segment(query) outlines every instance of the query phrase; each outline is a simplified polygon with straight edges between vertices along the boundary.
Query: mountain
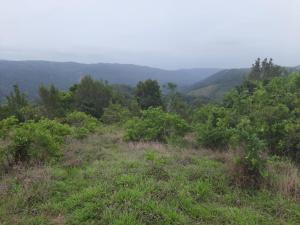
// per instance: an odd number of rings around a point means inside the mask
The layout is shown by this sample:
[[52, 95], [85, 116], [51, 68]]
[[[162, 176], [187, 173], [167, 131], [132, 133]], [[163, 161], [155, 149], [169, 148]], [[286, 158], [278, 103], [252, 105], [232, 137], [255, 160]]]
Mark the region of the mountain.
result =
[[[189, 96], [196, 97], [202, 97], [208, 99], [213, 99], [218, 100], [222, 98], [226, 92], [235, 87], [241, 85], [246, 76], [250, 72], [250, 68], [241, 68], [239, 69], [228, 69], [222, 70], [200, 81], [186, 89], [185, 91]], [[297, 72], [295, 71], [300, 71], [300, 65], [295, 67], [285, 67], [288, 73]]]
[[53, 84], [61, 89], [67, 89], [73, 84], [79, 81], [82, 76], [88, 74], [96, 79], [107, 80], [109, 83], [116, 84], [136, 85], [138, 81], [147, 79], [149, 78], [158, 80], [161, 83], [171, 82], [175, 83], [179, 86], [188, 86], [213, 74], [220, 70], [213, 68], [200, 68], [192, 69], [170, 70], [166, 70], [144, 66], [140, 66], [128, 64], [112, 64], [108, 63], [86, 64], [71, 62], [60, 62], [38, 61], [12, 61], [0, 60], [0, 96], [2, 98], [10, 92], [11, 88], [14, 84], [18, 84], [23, 92], [24, 91], [32, 98], [37, 96], [38, 87], [42, 84], [48, 85]]
[[224, 93], [237, 86], [241, 84], [248, 73], [249, 73], [250, 69], [244, 68], [240, 69], [226, 69], [218, 72], [199, 82], [193, 85], [187, 90], [187, 94], [191, 96], [197, 97], [201, 96], [202, 97], [213, 99], [220, 99], [224, 94]]

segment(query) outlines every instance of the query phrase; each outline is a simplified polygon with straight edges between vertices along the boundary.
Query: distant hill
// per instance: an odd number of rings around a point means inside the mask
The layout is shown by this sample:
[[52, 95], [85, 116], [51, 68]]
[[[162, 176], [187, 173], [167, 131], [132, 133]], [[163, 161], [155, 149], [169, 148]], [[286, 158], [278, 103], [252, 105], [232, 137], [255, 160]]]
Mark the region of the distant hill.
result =
[[204, 97], [212, 99], [217, 99], [221, 98], [224, 94], [224, 93], [237, 86], [241, 84], [248, 73], [249, 73], [250, 69], [244, 68], [242, 69], [228, 69], [220, 71], [201, 81], [193, 85], [188, 89], [187, 94], [191, 96], [198, 97]]
[[67, 89], [74, 83], [78, 82], [83, 75], [90, 74], [96, 79], [106, 80], [110, 83], [115, 84], [124, 84], [134, 86], [139, 80], [144, 80], [149, 78], [158, 80], [161, 83], [171, 82], [175, 83], [179, 86], [188, 86], [213, 74], [220, 70], [213, 68], [204, 68], [173, 70], [165, 70], [156, 68], [126, 64], [111, 64], [107, 63], [87, 64], [68, 62], [31, 61], [12, 61], [0, 60], [0, 98], [2, 98], [10, 92], [12, 85], [16, 84], [32, 98], [36, 97], [38, 88], [42, 84], [48, 85], [53, 84], [62, 89]]
[[[248, 68], [242, 68], [240, 69], [228, 69], [222, 70], [200, 81], [186, 89], [186, 94], [193, 97], [201, 97], [205, 98], [218, 100], [222, 98], [225, 93], [237, 86], [241, 85], [243, 81], [251, 70]], [[300, 65], [295, 67], [286, 67], [286, 69], [289, 73], [297, 71], [300, 71]]]

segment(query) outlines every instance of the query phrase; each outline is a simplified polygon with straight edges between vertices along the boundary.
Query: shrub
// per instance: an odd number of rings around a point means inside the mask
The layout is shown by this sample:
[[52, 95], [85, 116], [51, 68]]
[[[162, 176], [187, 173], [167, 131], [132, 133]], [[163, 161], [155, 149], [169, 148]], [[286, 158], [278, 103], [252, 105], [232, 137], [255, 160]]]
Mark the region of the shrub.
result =
[[59, 147], [63, 142], [65, 136], [71, 133], [71, 129], [68, 125], [64, 125], [52, 120], [47, 119], [43, 119], [38, 122], [30, 121], [21, 124], [13, 130], [9, 138], [9, 144], [3, 149], [1, 149], [2, 155], [2, 163], [7, 163], [11, 164], [13, 162], [36, 160], [41, 161], [45, 161], [51, 158], [56, 157], [60, 155]]
[[20, 109], [20, 111], [25, 121], [30, 120], [38, 121], [44, 117], [44, 114], [41, 106], [35, 105], [28, 105], [24, 107]]
[[[220, 148], [228, 147], [232, 139], [236, 138], [235, 131], [245, 131], [250, 137], [255, 137], [265, 143], [266, 149], [273, 155], [284, 156], [288, 156], [294, 159], [295, 161], [300, 160], [300, 125], [299, 121], [300, 111], [300, 94], [299, 90], [300, 78], [300, 74], [295, 73], [288, 76], [278, 77], [272, 79], [265, 82], [259, 81], [255, 81], [255, 85], [249, 89], [248, 83], [253, 81], [247, 81], [247, 84], [240, 87], [228, 94], [224, 102], [224, 106], [208, 105], [200, 108], [194, 115], [194, 121], [199, 143], [207, 147]], [[247, 122], [247, 127], [238, 127], [246, 125]]]
[[266, 143], [258, 137], [248, 118], [243, 118], [234, 130], [231, 139], [231, 146], [235, 148], [242, 149], [239, 156], [235, 162], [235, 168], [233, 171], [234, 178], [237, 184], [242, 187], [247, 187], [256, 188], [260, 186], [266, 174], [266, 159], [265, 155]]
[[130, 114], [129, 110], [127, 108], [123, 107], [119, 104], [111, 104], [106, 108], [105, 107], [104, 112], [102, 118], [101, 118], [104, 123], [109, 124], [120, 123], [124, 122], [129, 118]]
[[231, 124], [232, 116], [230, 113], [230, 111], [223, 107], [211, 105], [207, 105], [202, 107], [195, 113], [194, 120], [195, 124], [195, 128], [197, 135], [197, 139], [200, 144], [206, 147], [213, 148], [220, 148], [218, 149], [226, 148], [229, 144], [232, 132]]
[[95, 131], [99, 123], [97, 119], [83, 112], [72, 112], [66, 116], [63, 121], [67, 124], [75, 128], [74, 131], [74, 133], [75, 137], [80, 138], [81, 138], [85, 137], [88, 133], [93, 132]]
[[125, 138], [126, 140], [137, 141], [141, 140], [148, 141], [159, 141], [166, 142], [168, 138], [173, 137], [182, 137], [189, 131], [189, 127], [185, 121], [181, 118], [178, 115], [164, 112], [161, 108], [153, 108], [151, 107], [147, 110], [142, 111], [142, 116], [139, 118], [134, 118], [128, 121], [126, 125], [126, 131]]
[[10, 116], [12, 117], [9, 117], [0, 121], [0, 138], [3, 138], [7, 136], [9, 131], [18, 124], [19, 121], [18, 120], [15, 116]]

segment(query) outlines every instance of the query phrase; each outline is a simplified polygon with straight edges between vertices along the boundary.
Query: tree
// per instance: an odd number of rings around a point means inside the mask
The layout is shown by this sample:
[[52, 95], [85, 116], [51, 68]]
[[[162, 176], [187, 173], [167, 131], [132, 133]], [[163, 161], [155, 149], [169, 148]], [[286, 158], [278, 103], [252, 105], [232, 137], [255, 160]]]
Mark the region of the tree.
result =
[[44, 108], [45, 109], [45, 113], [49, 118], [53, 118], [57, 116], [62, 116], [64, 111], [64, 108], [61, 99], [60, 95], [60, 91], [53, 85], [52, 85], [48, 88], [42, 85], [39, 89], [39, 93], [41, 104]]
[[6, 105], [9, 115], [13, 115], [17, 117], [20, 121], [24, 121], [21, 111], [22, 108], [28, 105], [28, 102], [25, 94], [21, 92], [18, 85], [14, 85], [13, 87], [13, 91], [11, 92], [9, 96], [6, 97], [7, 103]]
[[76, 108], [80, 111], [86, 112], [87, 113], [95, 117], [100, 118], [103, 113], [104, 108], [106, 108], [109, 104], [111, 100], [112, 96], [112, 91], [110, 86], [103, 82], [94, 80], [89, 76], [84, 76], [79, 84], [73, 87], [72, 89], [74, 93], [74, 103]]
[[190, 109], [190, 108], [187, 103], [183, 96], [177, 91], [177, 85], [170, 82], [163, 86], [167, 91], [166, 95], [164, 97], [164, 105], [166, 109], [167, 113], [168, 112], [176, 113], [180, 115], [184, 118], [186, 119], [189, 117]]
[[149, 79], [145, 81], [141, 81], [137, 84], [135, 96], [136, 96], [138, 104], [139, 104], [142, 109], [147, 109], [150, 107], [157, 107], [162, 106], [162, 102], [161, 93], [160, 87], [157, 81]]
[[271, 57], [268, 61], [268, 58], [265, 58], [262, 62], [260, 58], [257, 58], [257, 59], [254, 64], [253, 64], [250, 72], [248, 76], [249, 80], [255, 81], [256, 80], [269, 80], [273, 78], [274, 77], [280, 76], [286, 73], [286, 71], [281, 67], [273, 63], [273, 59]]

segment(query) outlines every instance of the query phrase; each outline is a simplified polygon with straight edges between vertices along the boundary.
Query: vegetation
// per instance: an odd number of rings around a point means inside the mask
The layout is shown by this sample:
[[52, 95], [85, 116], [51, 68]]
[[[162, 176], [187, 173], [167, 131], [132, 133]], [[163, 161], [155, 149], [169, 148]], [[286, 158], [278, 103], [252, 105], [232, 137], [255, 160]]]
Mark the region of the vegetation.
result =
[[187, 123], [182, 119], [178, 115], [164, 112], [161, 108], [150, 108], [141, 112], [143, 113], [140, 118], [134, 118], [127, 121], [125, 138], [126, 140], [137, 141], [143, 140], [146, 141], [159, 141], [166, 142], [168, 139], [182, 137], [189, 131], [189, 127]]
[[143, 82], [142, 81], [137, 84], [136, 91], [136, 98], [138, 103], [142, 110], [143, 109], [147, 109], [150, 107], [157, 107], [162, 106], [162, 100], [160, 87], [157, 81], [149, 79]]
[[300, 205], [295, 201], [291, 186], [297, 170], [291, 163], [276, 160], [270, 161], [268, 170], [271, 175], [269, 183], [265, 183], [266, 188], [253, 193], [249, 192], [232, 185], [232, 178], [230, 172], [229, 156], [221, 153], [199, 150], [188, 148], [180, 149], [157, 143], [127, 143], [122, 141], [122, 130], [109, 127], [82, 140], [73, 140], [63, 148], [63, 161], [48, 166], [16, 167], [1, 179], [0, 218], [0, 223], [5, 224], [128, 224], [218, 224], [299, 224], [299, 218]]
[[0, 108], [0, 224], [267, 224], [300, 224], [300, 175], [299, 171], [300, 155], [300, 73], [293, 73], [286, 75], [283, 69], [273, 64], [272, 60], [258, 60], [253, 65], [248, 76], [241, 85], [227, 93], [221, 103], [212, 102], [195, 104], [177, 91], [175, 84], [168, 83], [161, 92], [158, 82], [154, 80], [140, 81], [134, 90], [94, 80], [89, 76], [83, 77], [79, 83], [70, 87], [68, 91], [62, 91], [54, 86], [40, 86], [40, 101], [32, 102], [15, 86], [12, 92]]
[[[71, 133], [71, 129], [69, 126], [63, 125], [53, 120], [43, 119], [38, 122], [28, 121], [16, 126], [12, 123], [11, 129], [5, 138], [6, 142], [5, 145], [1, 145], [0, 150], [1, 154], [0, 159], [0, 164], [5, 167], [12, 165], [14, 163], [33, 161], [44, 161], [53, 158], [59, 157], [62, 153], [59, 147], [63, 142], [63, 137]], [[9, 119], [13, 121], [13, 118]]]
[[90, 76], [85, 76], [78, 85], [74, 86], [73, 87], [72, 91], [74, 95], [74, 99], [76, 108], [80, 111], [82, 111], [90, 114], [95, 117], [96, 117], [100, 118], [103, 113], [104, 108], [108, 106], [112, 96], [111, 89], [108, 85], [102, 82], [93, 80]]
[[73, 132], [74, 132], [75, 137], [79, 138], [83, 138], [87, 136], [90, 133], [94, 132], [99, 124], [98, 120], [95, 118], [82, 112], [75, 112], [77, 111], [70, 113], [63, 119], [63, 122], [73, 127], [74, 128]]

